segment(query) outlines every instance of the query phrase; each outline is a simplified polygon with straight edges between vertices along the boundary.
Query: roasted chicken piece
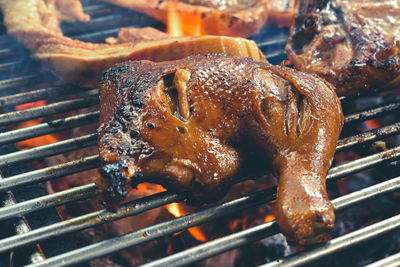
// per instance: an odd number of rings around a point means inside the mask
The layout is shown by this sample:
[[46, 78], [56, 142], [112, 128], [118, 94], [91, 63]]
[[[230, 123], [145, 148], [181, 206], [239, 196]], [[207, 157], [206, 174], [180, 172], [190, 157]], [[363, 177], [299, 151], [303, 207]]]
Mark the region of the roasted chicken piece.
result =
[[102, 77], [100, 87], [100, 120], [98, 144], [101, 163], [97, 184], [103, 193], [104, 201], [111, 209], [115, 209], [131, 188], [142, 182], [162, 184], [167, 189], [187, 192], [188, 201], [195, 204], [214, 201], [223, 195], [241, 172], [248, 147], [258, 147], [265, 158], [264, 166], [270, 161], [279, 180], [279, 189], [277, 203], [277, 218], [279, 225], [288, 238], [298, 244], [309, 244], [320, 241], [321, 233], [333, 227], [335, 217], [333, 208], [328, 199], [325, 186], [326, 175], [332, 159], [343, 121], [341, 106], [332, 86], [325, 81], [314, 76], [289, 69], [238, 57], [218, 54], [192, 56], [181, 60], [157, 63], [142, 61], [125, 62], [106, 71]]
[[[119, 62], [131, 59], [159, 61], [179, 59], [195, 53], [226, 53], [241, 56], [247, 56], [259, 60], [266, 60], [255, 43], [246, 39], [214, 36], [170, 38], [154, 41], [144, 41], [114, 45], [89, 43], [76, 40], [63, 36], [58, 24], [60, 18], [69, 21], [77, 20], [86, 21], [90, 18], [82, 12], [82, 7], [79, 1], [69, 0], [48, 1], [42, 0], [0, 0], [0, 9], [4, 17], [4, 23], [8, 33], [26, 46], [31, 51], [31, 57], [39, 61], [57, 76], [66, 81], [90, 87], [97, 87], [99, 78], [104, 70]], [[61, 13], [57, 8], [69, 5], [70, 9], [66, 9]]]
[[226, 1], [212, 0], [119, 0], [101, 0], [103, 1], [144, 13], [155, 18], [163, 23], [167, 24], [168, 20], [168, 12], [172, 10], [185, 16], [197, 17], [201, 19], [200, 34], [222, 35], [240, 37], [247, 37], [257, 33], [267, 21], [278, 24], [280, 26], [289, 26], [298, 8], [298, 0], [228, 0]]
[[291, 29], [286, 49], [288, 57], [296, 68], [305, 71], [315, 73], [326, 79], [337, 87], [337, 92], [342, 95], [348, 95], [368, 90], [400, 85], [399, 39], [400, 33], [400, 0], [371, 0], [367, 1], [357, 0], [305, 1], [303, 0], [297, 17]]

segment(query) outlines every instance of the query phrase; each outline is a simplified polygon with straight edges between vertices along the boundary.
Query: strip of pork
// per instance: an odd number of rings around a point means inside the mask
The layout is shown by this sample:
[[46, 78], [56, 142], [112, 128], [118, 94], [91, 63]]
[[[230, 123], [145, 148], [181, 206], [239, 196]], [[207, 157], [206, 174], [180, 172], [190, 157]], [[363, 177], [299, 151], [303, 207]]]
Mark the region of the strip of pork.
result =
[[321, 233], [334, 227], [335, 214], [327, 196], [325, 184], [327, 171], [330, 166], [343, 122], [341, 106], [333, 87], [322, 79], [290, 69], [271, 65], [244, 58], [219, 54], [207, 55], [198, 55], [175, 61], [157, 63], [141, 61], [126, 62], [106, 71], [102, 77], [100, 89], [100, 120], [98, 146], [102, 166], [97, 184], [103, 193], [105, 201], [111, 209], [116, 208], [129, 191], [139, 183], [146, 182], [161, 184], [167, 189], [187, 192], [189, 203], [213, 202], [222, 197], [242, 171], [243, 163], [247, 158], [247, 149], [257, 147], [265, 159], [261, 165], [266, 166], [270, 161], [280, 182], [277, 200], [277, 218], [280, 228], [292, 242], [304, 245], [321, 241]]
[[[32, 58], [41, 62], [53, 73], [64, 81], [70, 82], [89, 87], [97, 87], [99, 78], [104, 70], [119, 62], [127, 60], [141, 60], [145, 59], [155, 61], [175, 60], [192, 54], [211, 53], [224, 53], [253, 58], [257, 60], [265, 61], [264, 57], [254, 42], [240, 38], [212, 36], [169, 38], [161, 40], [119, 44], [115, 45], [89, 43], [76, 40], [63, 36], [58, 24], [60, 19], [71, 21], [77, 20], [88, 21], [89, 17], [82, 12], [80, 1], [68, 0], [49, 1], [39, 0], [0, 0], [0, 7], [8, 33], [26, 46], [30, 50]], [[58, 12], [58, 8], [65, 6], [68, 4], [69, 8]]]
[[226, 1], [208, 0], [161, 0], [101, 0], [103, 1], [144, 13], [157, 19], [167, 25], [168, 17], [168, 11], [172, 9], [179, 13], [201, 18], [201, 34], [224, 35], [238, 37], [248, 37], [257, 33], [264, 25], [267, 21], [282, 26], [290, 26], [294, 16], [298, 8], [298, 0], [230, 0]]
[[291, 30], [290, 35], [286, 49], [288, 57], [297, 69], [317, 74], [326, 79], [337, 87], [338, 95], [348, 95], [370, 90], [400, 85], [400, 55], [399, 51], [400, 21], [400, 0], [329, 0], [308, 1], [302, 0], [300, 11]]

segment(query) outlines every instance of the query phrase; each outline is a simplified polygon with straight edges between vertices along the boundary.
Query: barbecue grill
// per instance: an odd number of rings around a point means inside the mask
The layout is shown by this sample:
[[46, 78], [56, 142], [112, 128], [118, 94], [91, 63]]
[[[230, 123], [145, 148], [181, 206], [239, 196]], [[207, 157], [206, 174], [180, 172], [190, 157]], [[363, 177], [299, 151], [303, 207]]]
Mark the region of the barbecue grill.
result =
[[[71, 234], [102, 224], [132, 216], [175, 202], [181, 202], [186, 198], [183, 193], [163, 192], [125, 203], [114, 213], [104, 210], [95, 211], [66, 220], [60, 220], [54, 208], [65, 204], [95, 197], [99, 193], [94, 183], [68, 189], [49, 195], [41, 185], [47, 181], [61, 179], [65, 176], [97, 168], [99, 164], [98, 154], [48, 167], [34, 167], [30, 162], [96, 145], [97, 133], [78, 136], [26, 150], [17, 151], [13, 144], [31, 138], [97, 123], [100, 111], [83, 112], [77, 115], [64, 115], [55, 119], [51, 116], [91, 106], [98, 106], [98, 91], [69, 85], [58, 80], [28, 58], [28, 52], [5, 33], [4, 27], [0, 26], [0, 125], [1, 129], [0, 138], [0, 198], [3, 202], [0, 211], [0, 226], [11, 233], [0, 233], [0, 261], [20, 262], [34, 266], [66, 266], [79, 264], [103, 257], [121, 250], [180, 232], [191, 227], [214, 221], [223, 217], [275, 200], [276, 187], [270, 188], [180, 217], [150, 226], [127, 234], [80, 246], [67, 237]], [[377, 169], [386, 177], [377, 183], [333, 199], [332, 203], [338, 213], [353, 206], [362, 206], [370, 200], [383, 196], [391, 196], [400, 190], [400, 180], [398, 162], [400, 158], [399, 141], [392, 147], [379, 152], [373, 152], [371, 143], [388, 138], [399, 139], [400, 127], [399, 116], [400, 98], [394, 94], [390, 97], [382, 97], [382, 92], [373, 92], [365, 95], [341, 98], [346, 116], [343, 137], [338, 141], [337, 152], [344, 154], [362, 150], [362, 156], [330, 168], [326, 183], [334, 185], [335, 181], [359, 174], [366, 170]], [[267, 263], [265, 266], [294, 266], [318, 262], [331, 255], [356, 248], [365, 243], [388, 234], [399, 235], [400, 223], [399, 208], [389, 216], [364, 227], [336, 237], [326, 243], [303, 250]], [[153, 26], [163, 30], [163, 25], [144, 15], [94, 1], [86, 1], [84, 11], [93, 17], [88, 24], [62, 25], [66, 35], [85, 41], [100, 42], [106, 37], [117, 34], [121, 26]], [[180, 266], [200, 261], [272, 236], [280, 232], [276, 222], [271, 221], [187, 249], [145, 264], [145, 266]], [[271, 63], [279, 64], [286, 59], [284, 51], [288, 30], [265, 26], [259, 34], [251, 38], [255, 41]], [[368, 262], [373, 266], [387, 266], [400, 261], [399, 247], [389, 255], [382, 255], [382, 259], [374, 259]], [[14, 106], [37, 101], [47, 99], [49, 104], [17, 111]], [[25, 128], [13, 129], [14, 125], [37, 118], [45, 118], [45, 122]], [[365, 129], [365, 121], [380, 118], [379, 129]], [[386, 100], [379, 103], [369, 101], [379, 97]], [[45, 246], [56, 248], [46, 255]], [[14, 255], [25, 255], [27, 259], [15, 259]], [[383, 121], [391, 121], [386, 126]], [[60, 246], [60, 238], [64, 244]], [[360, 104], [362, 108], [356, 109]]]

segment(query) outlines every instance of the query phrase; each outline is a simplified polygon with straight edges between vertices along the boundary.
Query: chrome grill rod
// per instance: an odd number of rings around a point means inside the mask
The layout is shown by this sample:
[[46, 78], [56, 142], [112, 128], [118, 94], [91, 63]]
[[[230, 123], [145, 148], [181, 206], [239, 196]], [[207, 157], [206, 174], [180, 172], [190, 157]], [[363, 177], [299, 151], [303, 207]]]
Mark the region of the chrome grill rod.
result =
[[[11, 177], [9, 177], [5, 180], [0, 182], [0, 191], [7, 190], [20, 186], [33, 183], [42, 182], [57, 178], [62, 176], [67, 175], [81, 171], [98, 167], [99, 164], [98, 159], [98, 155], [94, 155], [83, 159], [52, 166], [47, 168], [25, 173]], [[358, 135], [340, 139], [337, 146], [337, 151], [348, 149], [354, 146], [370, 141], [374, 141], [394, 134], [398, 134], [400, 130], [400, 123], [396, 123], [376, 130], [372, 130]], [[6, 143], [7, 139], [12, 137], [20, 139], [21, 135], [27, 137], [24, 135], [19, 133], [20, 131], [24, 133], [36, 133], [34, 127], [28, 127], [33, 129], [24, 128], [20, 130], [13, 131], [12, 134], [8, 133], [0, 134], [0, 144]], [[69, 119], [78, 119], [81, 117], [86, 120], [86, 119], [95, 120], [98, 116], [98, 112], [95, 112], [66, 118], [63, 125], [72, 126], [68, 124]], [[47, 134], [55, 131], [52, 127], [46, 124], [41, 124], [36, 127], [40, 130], [46, 128], [42, 131], [49, 129], [53, 131], [46, 131]], [[94, 118], [89, 118], [85, 115], [90, 115]], [[31, 138], [35, 136], [27, 136]]]
[[[96, 223], [91, 217], [94, 213], [74, 218], [73, 224], [69, 219], [59, 223], [36, 229], [25, 235], [15, 236], [0, 240], [0, 253], [9, 250], [31, 243], [36, 243], [41, 241], [58, 235], [81, 230], [108, 221], [108, 217], [112, 215], [114, 219], [120, 219], [130, 215], [126, 213], [125, 209], [115, 211], [117, 213], [104, 213], [105, 217], [96, 217]], [[4, 219], [29, 213], [33, 211], [63, 204], [69, 201], [71, 191], [86, 190], [90, 192], [90, 196], [85, 196], [86, 192], [79, 192], [81, 193], [73, 196], [77, 199], [82, 199], [92, 197], [97, 193], [95, 184], [89, 184], [64, 191], [51, 195], [16, 204], [12, 208], [0, 209], [0, 219]], [[215, 207], [204, 211], [208, 218], [212, 219], [220, 215], [221, 212], [234, 212], [246, 207], [250, 207], [261, 203], [265, 203], [275, 198], [276, 186], [260, 192], [229, 202], [232, 203]], [[367, 162], [382, 163], [376, 158], [380, 158], [385, 161], [394, 159], [387, 159], [387, 153], [383, 152], [330, 169], [327, 179], [330, 182], [372, 166]], [[204, 218], [197, 221], [198, 212], [190, 215], [190, 225], [186, 219], [181, 224], [171, 223], [175, 228], [177, 232], [204, 222]], [[175, 197], [182, 200], [185, 194], [176, 194], [165, 192], [164, 197]], [[396, 149], [388, 152], [400, 159], [400, 146]], [[154, 228], [157, 233], [164, 231], [166, 223], [159, 225], [160, 229]], [[154, 194], [154, 199], [147, 204], [151, 206], [152, 201], [160, 201]], [[169, 204], [177, 200], [169, 202], [163, 202], [162, 205]], [[233, 208], [240, 203], [240, 209]], [[140, 239], [147, 239], [147, 234]]]
[[0, 181], [0, 192], [3, 191], [13, 189], [25, 185], [43, 182], [55, 179], [61, 177], [76, 173], [81, 172], [99, 167], [99, 163], [100, 164], [98, 155], [94, 155], [66, 163], [64, 163], [49, 167], [32, 171], [9, 177], [6, 179]]
[[[258, 226], [254, 227], [200, 245], [186, 250], [143, 265], [143, 267], [170, 266], [182, 266], [202, 260], [250, 243], [263, 239], [279, 232], [279, 229], [276, 221], [271, 221]], [[354, 205], [358, 204], [363, 201], [369, 200], [388, 193], [400, 190], [400, 177], [398, 177], [387, 181], [332, 200], [332, 202], [336, 212]]]
[[86, 125], [94, 123], [98, 123], [99, 115], [99, 111], [95, 111], [89, 113], [72, 116], [47, 122], [32, 126], [6, 132], [0, 134], [0, 144], [5, 144], [19, 141], [27, 139], [45, 135], [57, 132], [64, 130]]
[[7, 125], [12, 123], [16, 123], [24, 121], [41, 117], [48, 116], [60, 113], [98, 104], [98, 96], [87, 96], [81, 98], [69, 100], [61, 101], [56, 103], [27, 109], [8, 113], [0, 114], [0, 126]]
[[97, 141], [97, 132], [92, 134], [86, 135], [75, 138], [65, 140], [33, 148], [28, 150], [24, 150], [15, 152], [0, 156], [0, 166], [3, 166], [19, 162], [27, 161], [46, 157], [58, 154], [80, 149], [86, 147], [95, 145]]
[[[66, 124], [59, 129], [55, 129], [58, 127], [52, 127], [52, 122], [7, 132], [8, 133], [0, 133], [0, 143], [7, 143], [11, 140], [15, 141], [19, 140], [26, 135], [30, 138], [58, 131], [58, 130], [67, 129], [80, 125], [82, 121], [93, 120], [97, 116], [97, 113], [88, 113], [90, 114], [73, 116], [65, 119]], [[31, 159], [42, 158], [46, 156], [61, 153], [56, 151], [56, 148], [69, 146], [66, 144], [71, 144], [76, 142], [76, 140], [87, 140], [89, 134], [85, 137], [79, 137], [74, 139], [70, 139], [39, 147], [23, 151], [14, 152], [7, 155], [0, 156], [0, 166], [2, 165], [14, 163]], [[378, 130], [374, 130], [360, 134], [360, 135], [343, 139], [338, 142], [338, 149], [341, 150], [368, 141], [377, 140], [391, 135], [398, 134], [400, 126], [398, 122], [397, 124], [384, 127]], [[355, 115], [350, 115], [345, 118], [356, 118], [363, 120], [371, 114], [371, 110], [369, 110], [364, 113], [358, 113]], [[1, 122], [1, 118], [7, 118], [7, 116], [14, 115], [13, 119], [15, 120], [22, 116], [20, 111], [0, 115], [0, 124]], [[91, 99], [85, 98], [78, 100], [78, 102], [85, 101], [97, 103], [97, 99], [94, 95]], [[52, 106], [51, 105], [41, 106], [38, 112], [42, 112], [42, 110], [51, 110]], [[67, 100], [67, 109], [78, 104], [75, 102], [71, 103]], [[86, 146], [95, 145], [95, 142], [85, 143]], [[387, 112], [387, 109], [380, 107], [379, 110], [383, 112]], [[374, 109], [373, 112], [375, 116], [381, 114]], [[29, 110], [24, 110], [29, 117], [34, 116], [29, 114]], [[71, 146], [66, 150], [59, 150], [62, 151], [69, 151], [73, 150]], [[30, 155], [30, 157], [25, 159], [25, 155]], [[396, 108], [400, 108], [400, 102]], [[55, 105], [60, 103], [62, 104], [65, 102], [60, 102]], [[65, 105], [60, 108], [64, 109]], [[57, 120], [53, 123], [57, 124]], [[389, 105], [392, 109], [392, 104]], [[53, 151], [47, 151], [51, 149]]]
[[[235, 200], [206, 210], [181, 217], [149, 227], [127, 234], [103, 241], [72, 251], [56, 256], [40, 263], [29, 265], [34, 267], [45, 266], [68, 266], [83, 262], [110, 254], [117, 251], [162, 237], [209, 221], [220, 217], [229, 213], [233, 210], [242, 209], [247, 207], [247, 205], [239, 206], [239, 203], [245, 199], [256, 198], [257, 195], [261, 194], [261, 199], [252, 204], [259, 204], [268, 202], [273, 199], [265, 197], [270, 195], [267, 192], [261, 191], [246, 197]], [[347, 196], [344, 196], [332, 201], [335, 206], [342, 208], [348, 207], [365, 200], [379, 195], [385, 193], [400, 189], [400, 178], [396, 178], [394, 184], [387, 184], [387, 182], [378, 189], [374, 186], [358, 191]], [[364, 241], [366, 234], [369, 238], [380, 234], [384, 231], [388, 231], [400, 228], [400, 214], [394, 217], [385, 221], [385, 224], [381, 223], [377, 223], [373, 228], [379, 230], [373, 232], [369, 230], [362, 233]], [[270, 234], [274, 233], [273, 228], [277, 229], [275, 220], [274, 222], [268, 223], [269, 229], [264, 229]], [[227, 210], [226, 206], [232, 203], [237, 204]], [[348, 235], [361, 235], [356, 231]], [[343, 240], [346, 235], [339, 238]], [[156, 267], [161, 265], [152, 265]]]
[[398, 253], [388, 257], [375, 262], [367, 265], [363, 267], [397, 267], [399, 266], [400, 258], [400, 253]]

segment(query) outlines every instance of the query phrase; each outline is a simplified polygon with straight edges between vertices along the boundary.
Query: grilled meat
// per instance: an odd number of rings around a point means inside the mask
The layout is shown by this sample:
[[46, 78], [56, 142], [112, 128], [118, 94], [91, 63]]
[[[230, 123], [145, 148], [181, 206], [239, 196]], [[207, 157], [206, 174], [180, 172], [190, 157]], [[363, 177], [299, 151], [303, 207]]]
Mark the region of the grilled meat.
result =
[[299, 6], [300, 1], [298, 0], [271, 0], [273, 1], [268, 1], [269, 7], [268, 18], [267, 22], [272, 24], [276, 24], [281, 27], [287, 27], [291, 25], [296, 14], [297, 14]]
[[[146, 59], [155, 61], [174, 60], [196, 53], [227, 53], [242, 56], [248, 56], [258, 60], [266, 60], [254, 42], [245, 39], [213, 36], [170, 38], [154, 41], [146, 41], [114, 45], [89, 43], [71, 39], [62, 35], [58, 22], [60, 18], [70, 21], [77, 19], [85, 22], [90, 18], [83, 14], [80, 2], [72, 0], [45, 1], [41, 0], [0, 0], [0, 7], [8, 33], [24, 44], [30, 51], [33, 58], [41, 62], [57, 76], [66, 81], [90, 87], [97, 87], [99, 77], [104, 70], [119, 62], [131, 59]], [[71, 4], [70, 8], [61, 13], [56, 8], [67, 4]]]
[[173, 9], [182, 14], [189, 14], [201, 18], [201, 34], [222, 35], [240, 37], [247, 37], [258, 32], [265, 23], [268, 12], [267, 6], [268, 0], [249, 0], [229, 1], [195, 0], [175, 1], [143, 0], [104, 0], [107, 2], [141, 12], [153, 17], [166, 24], [168, 19], [168, 9]]
[[339, 94], [346, 95], [373, 89], [398, 85], [400, 81], [399, 77], [400, 71], [398, 40], [400, 32], [399, 22], [400, 18], [400, 1], [386, 0], [372, 0], [368, 1], [354, 0], [350, 1], [340, 0], [320, 1], [302, 1], [300, 11], [291, 30], [290, 35], [286, 49], [288, 57], [296, 68], [305, 71], [315, 73], [326, 79], [335, 85]]
[[120, 30], [117, 38], [111, 37], [110, 37], [106, 39], [106, 43], [112, 44], [132, 42], [149, 41], [161, 40], [166, 39], [171, 37], [166, 33], [156, 29], [152, 27], [134, 28], [124, 28], [124, 27], [120, 29]]
[[103, 194], [105, 202], [114, 209], [131, 188], [142, 182], [158, 183], [168, 189], [187, 192], [189, 202], [194, 203], [212, 202], [221, 197], [241, 172], [246, 155], [246, 148], [252, 145], [260, 148], [266, 164], [270, 160], [279, 179], [279, 189], [277, 203], [277, 219], [282, 230], [294, 243], [309, 244], [318, 241], [322, 232], [333, 227], [335, 215], [325, 190], [326, 174], [331, 162], [343, 120], [340, 103], [331, 85], [313, 76], [285, 68], [254, 61], [250, 59], [218, 54], [198, 55], [175, 61], [156, 63], [144, 61], [126, 62], [108, 70], [102, 76], [100, 88], [100, 121], [98, 145], [102, 165], [97, 183]]
[[172, 9], [181, 14], [190, 15], [201, 19], [201, 27], [200, 31], [202, 34], [223, 35], [239, 37], [247, 37], [257, 33], [260, 30], [267, 20], [282, 26], [289, 26], [291, 23], [298, 6], [298, 1], [294, 0], [230, 0], [226, 1], [210, 0], [166, 0], [162, 1], [156, 0], [103, 0], [103, 1], [141, 12], [153, 17], [166, 24], [168, 20], [168, 10]]

